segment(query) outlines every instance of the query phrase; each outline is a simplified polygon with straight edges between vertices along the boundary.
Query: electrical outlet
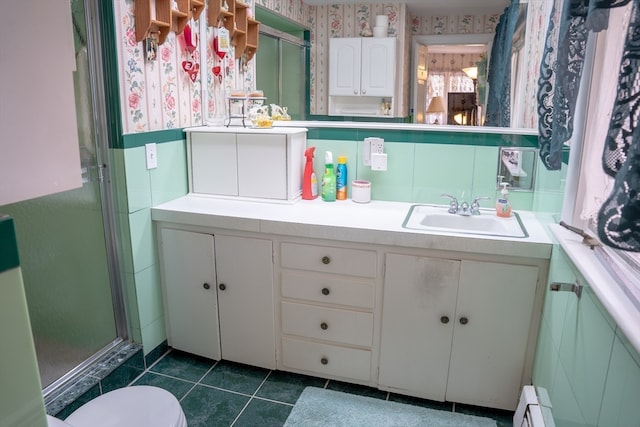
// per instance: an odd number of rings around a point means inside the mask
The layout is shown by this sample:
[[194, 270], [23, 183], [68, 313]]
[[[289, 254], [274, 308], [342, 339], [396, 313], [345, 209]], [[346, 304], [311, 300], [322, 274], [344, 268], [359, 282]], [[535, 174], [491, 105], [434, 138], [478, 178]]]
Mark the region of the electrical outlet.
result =
[[149, 143], [145, 144], [146, 166], [148, 170], [158, 168], [157, 153], [157, 148], [156, 143]]
[[384, 148], [384, 140], [380, 138], [370, 137], [364, 139], [363, 150], [363, 164], [367, 166], [371, 166], [372, 162], [372, 154], [375, 153], [379, 154], [383, 154]]

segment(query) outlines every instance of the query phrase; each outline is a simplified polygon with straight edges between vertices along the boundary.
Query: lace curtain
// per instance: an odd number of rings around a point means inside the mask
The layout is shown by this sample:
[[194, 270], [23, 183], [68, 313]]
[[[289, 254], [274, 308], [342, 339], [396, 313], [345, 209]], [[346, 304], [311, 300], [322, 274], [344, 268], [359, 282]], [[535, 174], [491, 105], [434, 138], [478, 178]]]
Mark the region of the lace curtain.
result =
[[487, 98], [487, 102], [485, 120], [485, 125], [490, 126], [509, 127], [511, 119], [510, 107], [511, 89], [511, 60], [512, 42], [514, 33], [518, 18], [520, 7], [519, 0], [512, 0], [511, 5], [505, 9], [496, 27], [496, 32], [493, 43], [488, 70], [487, 83], [489, 87]]
[[[549, 170], [558, 170], [561, 166], [562, 145], [571, 138], [573, 130], [573, 119], [583, 66], [587, 40], [590, 31], [600, 31], [608, 27], [609, 9], [627, 5], [631, 0], [556, 0], [551, 15], [539, 78], [538, 102], [541, 160]], [[640, 252], [640, 130], [637, 125], [640, 105], [640, 11], [638, 2], [634, 2], [623, 53], [618, 70], [617, 96], [614, 104], [602, 159], [603, 170], [615, 179], [613, 191], [599, 210], [597, 223], [598, 235], [604, 244], [622, 250]]]

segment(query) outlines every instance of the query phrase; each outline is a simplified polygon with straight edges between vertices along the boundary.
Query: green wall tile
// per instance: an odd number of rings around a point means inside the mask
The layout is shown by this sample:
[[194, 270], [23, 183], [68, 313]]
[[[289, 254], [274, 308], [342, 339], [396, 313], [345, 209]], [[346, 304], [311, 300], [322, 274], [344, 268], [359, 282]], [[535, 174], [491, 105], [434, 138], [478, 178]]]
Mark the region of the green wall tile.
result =
[[[371, 196], [373, 200], [400, 201], [412, 201], [413, 169], [414, 148], [413, 144], [392, 143], [385, 142], [385, 153], [387, 153], [387, 171], [373, 171], [370, 166], [365, 166], [362, 161], [362, 155], [358, 163], [358, 179], [363, 179], [371, 182]], [[361, 148], [365, 142], [359, 142]]]
[[[117, 212], [129, 212], [129, 205], [127, 195], [127, 185], [125, 157], [125, 150], [121, 149], [110, 149], [109, 151], [111, 171], [109, 171], [114, 195], [115, 205]], [[131, 178], [133, 180], [133, 173]]]
[[474, 147], [462, 146], [451, 146], [436, 144], [422, 144], [415, 146], [414, 191], [414, 201], [422, 203], [448, 204], [448, 200], [440, 196], [444, 193], [450, 194], [460, 199], [468, 200], [471, 195], [473, 185]]
[[[554, 348], [559, 349], [561, 343], [562, 337], [569, 299], [575, 297], [572, 293], [552, 292], [545, 286], [545, 297], [542, 316], [550, 327], [550, 334], [549, 338], [553, 341]], [[566, 256], [558, 244], [553, 246], [548, 282], [575, 283], [576, 277]]]
[[186, 143], [184, 140], [170, 142], [157, 145], [158, 168], [148, 171], [150, 172], [152, 205], [157, 205], [188, 194]]
[[154, 321], [148, 325], [144, 326], [141, 331], [143, 346], [144, 344], [144, 352], [146, 356], [149, 353], [159, 345], [166, 341], [167, 337], [165, 327], [165, 320], [164, 315]]
[[614, 331], [608, 321], [602, 315], [589, 294], [584, 289], [580, 299], [574, 298], [569, 300], [560, 350], [560, 360], [585, 420], [590, 425], [596, 425], [602, 400], [608, 365], [611, 354], [614, 336]]
[[130, 327], [133, 335], [132, 339], [136, 342], [142, 343], [140, 317], [138, 306], [139, 304], [136, 287], [135, 276], [133, 273], [127, 273], [123, 275], [123, 285], [128, 321]]
[[640, 366], [637, 359], [638, 353], [628, 348], [619, 337], [615, 338], [613, 349], [611, 363], [609, 368], [598, 426], [603, 427], [624, 427], [638, 424], [638, 407], [640, 407]]
[[156, 245], [155, 243], [153, 223], [151, 219], [151, 210], [148, 208], [130, 214], [129, 219], [130, 235], [132, 252], [133, 266], [133, 272], [137, 273], [149, 267], [157, 262]]
[[584, 419], [577, 401], [574, 395], [570, 381], [565, 373], [562, 365], [559, 365], [554, 378], [554, 382], [550, 396], [552, 407], [553, 416], [556, 426], [561, 427], [577, 427], [588, 426]]
[[496, 200], [497, 165], [498, 161], [499, 151], [499, 147], [474, 147], [475, 152], [473, 172], [473, 180], [472, 197], [480, 197], [487, 196], [492, 198], [488, 201], [480, 201], [481, 207], [494, 207]]
[[146, 167], [145, 147], [136, 147], [124, 151], [124, 156], [126, 175], [126, 188], [128, 208], [128, 212], [135, 212], [141, 209], [152, 207], [151, 186], [150, 175]]
[[559, 356], [557, 347], [554, 346], [552, 338], [553, 327], [543, 318], [540, 324], [539, 335], [534, 359], [533, 374], [533, 383], [538, 387], [545, 388], [551, 395], [553, 390], [554, 379], [556, 375], [556, 371], [559, 363]]
[[163, 300], [162, 291], [160, 283], [160, 275], [156, 264], [135, 274], [135, 285], [139, 311], [140, 324], [143, 329], [154, 321], [163, 316]]

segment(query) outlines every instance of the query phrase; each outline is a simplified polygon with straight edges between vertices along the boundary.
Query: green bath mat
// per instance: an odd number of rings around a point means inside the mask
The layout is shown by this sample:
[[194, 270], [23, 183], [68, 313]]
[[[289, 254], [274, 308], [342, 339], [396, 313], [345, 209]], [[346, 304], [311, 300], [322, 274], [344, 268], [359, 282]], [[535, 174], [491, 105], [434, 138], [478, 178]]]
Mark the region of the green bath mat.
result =
[[309, 427], [313, 426], [332, 427], [410, 427], [414, 426], [427, 427], [496, 427], [496, 421], [486, 418], [437, 410], [389, 401], [312, 387], [307, 387], [300, 396], [285, 423], [285, 427]]

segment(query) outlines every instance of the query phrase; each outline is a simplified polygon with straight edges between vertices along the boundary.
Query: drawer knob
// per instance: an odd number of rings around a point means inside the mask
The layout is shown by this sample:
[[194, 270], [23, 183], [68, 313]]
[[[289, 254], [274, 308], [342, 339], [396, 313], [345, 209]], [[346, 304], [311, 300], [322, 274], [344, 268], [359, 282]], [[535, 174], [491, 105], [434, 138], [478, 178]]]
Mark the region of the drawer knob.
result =
[[445, 324], [449, 323], [450, 320], [448, 316], [441, 316], [442, 317], [440, 319], [441, 323]]
[[226, 285], [222, 283], [219, 284], [219, 289], [223, 291], [226, 289]]
[[468, 324], [469, 320], [467, 317], [462, 317], [459, 319], [459, 323], [462, 325], [464, 325]]
[[328, 358], [324, 357], [322, 357], [320, 361], [322, 365], [327, 365], [328, 363]]
[[322, 330], [327, 330], [328, 328], [328, 324], [326, 322], [322, 322], [320, 326]]
[[322, 263], [325, 264], [325, 265], [330, 263], [331, 262], [331, 258], [328, 256], [323, 256], [322, 259]]
[[207, 290], [210, 289], [210, 285], [208, 283], [204, 283], [203, 286], [203, 288]]
[[325, 294], [325, 296], [330, 294], [330, 290], [329, 289], [325, 287], [326, 288], [321, 289], [323, 290], [321, 291], [324, 296]]

